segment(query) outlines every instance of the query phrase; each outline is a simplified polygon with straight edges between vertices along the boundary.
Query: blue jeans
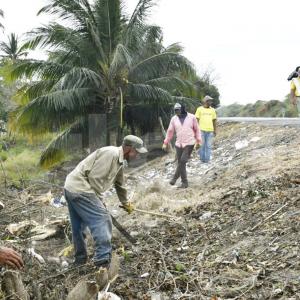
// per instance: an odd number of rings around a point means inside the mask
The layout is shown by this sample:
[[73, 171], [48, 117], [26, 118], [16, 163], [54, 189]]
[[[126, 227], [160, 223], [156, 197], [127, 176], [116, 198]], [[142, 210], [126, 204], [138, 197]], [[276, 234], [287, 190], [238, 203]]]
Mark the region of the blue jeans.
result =
[[211, 154], [211, 146], [213, 134], [213, 132], [203, 131], [201, 131], [202, 143], [202, 144], [199, 151], [201, 161], [206, 163], [209, 162]]
[[94, 262], [110, 262], [112, 249], [111, 245], [112, 229], [112, 225], [111, 216], [100, 199], [95, 194], [82, 194], [72, 193], [66, 190], [65, 191], [65, 196], [68, 206], [72, 230], [72, 234], [75, 253], [75, 262], [86, 262], [87, 258], [87, 251], [84, 236], [84, 229], [88, 226], [95, 243], [95, 247]]

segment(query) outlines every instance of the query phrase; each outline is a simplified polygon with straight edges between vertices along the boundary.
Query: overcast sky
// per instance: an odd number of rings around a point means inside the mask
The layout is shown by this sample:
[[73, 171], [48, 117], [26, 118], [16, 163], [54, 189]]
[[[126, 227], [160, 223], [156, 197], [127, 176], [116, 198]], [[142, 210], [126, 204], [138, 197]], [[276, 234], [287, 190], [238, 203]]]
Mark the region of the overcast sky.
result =
[[[217, 78], [215, 82], [219, 89], [221, 96], [221, 104], [225, 105], [235, 102], [243, 104], [260, 100], [283, 99], [289, 93], [289, 84], [286, 79], [293, 69], [300, 64], [300, 37], [299, 20], [300, 0], [249, 0], [158, 0], [158, 4], [153, 10], [152, 14], [149, 18], [149, 22], [157, 24], [163, 28], [165, 45], [179, 41], [185, 48], [185, 54], [193, 63], [200, 74], [208, 70], [214, 70], [213, 77]], [[46, 16], [35, 17], [37, 12], [48, 0], [0, 0], [0, 8], [4, 10], [5, 18], [2, 22], [5, 26], [6, 33], [14, 32], [20, 35], [25, 32], [48, 21]], [[138, 0], [126, 0], [128, 11], [132, 11]]]

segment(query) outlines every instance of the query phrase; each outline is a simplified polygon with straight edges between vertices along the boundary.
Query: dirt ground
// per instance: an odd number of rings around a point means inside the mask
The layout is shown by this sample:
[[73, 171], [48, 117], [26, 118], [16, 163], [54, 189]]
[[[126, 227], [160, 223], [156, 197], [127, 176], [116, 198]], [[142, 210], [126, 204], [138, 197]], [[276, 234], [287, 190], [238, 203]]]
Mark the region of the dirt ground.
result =
[[[114, 228], [113, 246], [121, 261], [120, 275], [110, 287], [110, 291], [125, 299], [300, 299], [300, 265], [299, 261], [300, 199], [300, 156], [298, 128], [229, 123], [220, 126], [218, 135], [214, 141], [212, 162], [208, 164], [201, 164], [195, 152], [188, 164], [188, 176], [190, 185], [189, 189], [179, 189], [168, 184], [176, 166], [172, 154], [156, 159], [141, 168], [127, 170], [127, 183], [130, 197], [138, 209], [174, 216], [174, 218], [158, 217], [138, 212], [128, 215], [119, 208], [119, 203], [113, 190], [104, 193], [105, 201], [112, 214], [138, 241], [133, 246]], [[1, 194], [5, 207], [0, 213], [2, 242], [22, 251], [26, 265], [22, 275], [24, 283], [32, 299], [65, 299], [67, 294], [84, 275], [80, 270], [65, 268], [71, 259], [67, 257], [58, 258], [59, 252], [70, 244], [70, 227], [68, 223], [66, 207], [53, 207], [50, 198], [60, 197], [61, 191], [58, 187], [40, 183], [29, 187], [26, 191], [2, 190]], [[18, 236], [7, 232], [7, 225], [26, 220], [47, 225], [53, 220], [61, 220], [55, 234], [44, 240], [34, 241], [29, 227]], [[28, 254], [28, 248], [32, 248], [47, 261], [43, 264]], [[44, 195], [51, 186], [52, 196]], [[85, 276], [92, 277], [92, 271]]]

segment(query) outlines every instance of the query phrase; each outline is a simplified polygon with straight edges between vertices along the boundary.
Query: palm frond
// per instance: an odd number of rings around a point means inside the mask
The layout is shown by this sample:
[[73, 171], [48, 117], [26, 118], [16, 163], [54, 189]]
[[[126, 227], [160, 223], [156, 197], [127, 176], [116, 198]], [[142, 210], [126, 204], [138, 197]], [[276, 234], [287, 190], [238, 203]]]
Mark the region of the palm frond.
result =
[[28, 33], [29, 39], [23, 46], [23, 49], [30, 49], [32, 50], [38, 47], [44, 48], [45, 47], [58, 48], [65, 47], [70, 50], [77, 49], [78, 42], [81, 42], [82, 38], [80, 34], [80, 30], [78, 28], [74, 29], [54, 22], [46, 26], [39, 27], [35, 29]]
[[155, 5], [155, 1], [153, 0], [139, 0], [138, 4], [137, 4], [133, 13], [128, 23], [127, 31], [129, 32], [133, 27], [138, 26], [139, 26], [144, 23], [146, 18], [149, 14], [149, 9], [153, 7]]
[[51, 90], [56, 83], [56, 81], [52, 80], [41, 80], [43, 81], [32, 82], [25, 84], [20, 88], [17, 91], [14, 97], [14, 100], [19, 104], [23, 106], [29, 103], [31, 100], [39, 97]]
[[86, 112], [87, 106], [93, 99], [90, 89], [82, 88], [77, 88], [79, 89], [56, 91], [43, 95], [33, 100], [23, 107], [17, 109], [16, 119], [17, 125], [16, 130], [24, 134], [39, 135], [51, 131], [56, 128], [60, 128], [69, 123], [79, 116]]
[[179, 90], [183, 92], [185, 92], [191, 88], [193, 88], [193, 84], [190, 81], [179, 78], [181, 77], [175, 76], [164, 76], [166, 77], [161, 77], [146, 81], [144, 82], [147, 84], [154, 86], [159, 87], [168, 91], [171, 93], [175, 90]]
[[16, 79], [24, 77], [31, 78], [34, 76], [41, 79], [47, 79], [58, 80], [63, 76], [71, 69], [69, 66], [55, 63], [54, 62], [38, 60], [22, 60], [12, 67], [11, 74], [11, 79]]
[[128, 93], [129, 99], [134, 99], [136, 104], [137, 103], [168, 103], [172, 101], [172, 97], [170, 93], [165, 90], [158, 87], [153, 86], [145, 84], [131, 84], [131, 82], [128, 86]]
[[6, 42], [2, 41], [1, 43], [0, 41], [0, 51], [5, 54], [1, 55], [4, 57], [6, 57], [15, 60], [27, 55], [27, 51], [23, 51], [22, 47], [19, 47], [19, 39], [17, 35], [13, 33], [11, 33], [9, 37], [8, 35], [8, 41]]
[[[65, 153], [71, 150], [72, 139], [74, 130], [78, 131], [78, 130], [82, 129], [83, 123], [82, 119], [78, 119], [80, 120], [77, 120], [66, 128], [51, 141], [43, 151], [40, 158], [40, 165], [44, 168], [49, 168], [61, 161], [65, 156]], [[74, 151], [74, 149], [72, 146], [72, 151]]]
[[188, 110], [192, 113], [194, 113], [194, 111], [192, 111], [194, 108], [199, 106], [199, 99], [185, 97], [179, 96], [172, 96], [172, 101], [173, 103], [177, 102], [185, 105], [187, 109]]
[[63, 20], [69, 20], [77, 23], [77, 25], [80, 25], [84, 27], [86, 23], [86, 19], [89, 19], [90, 15], [89, 14], [86, 10], [84, 6], [81, 5], [81, 1], [79, 0], [50, 0], [50, 3], [39, 10], [38, 15], [42, 14], [43, 13], [48, 13], [56, 16]]
[[79, 88], [84, 88], [96, 89], [100, 90], [103, 85], [102, 80], [102, 79], [99, 74], [87, 68], [75, 68], [77, 67], [73, 68], [68, 72], [57, 82], [56, 87], [61, 90], [69, 89], [72, 90]]
[[155, 1], [153, 0], [139, 0], [139, 1], [126, 27], [126, 29], [124, 35], [124, 44], [128, 47], [130, 47], [134, 45], [138, 45], [138, 39], [142, 37], [142, 32], [145, 32], [147, 26], [145, 22], [145, 20], [147, 17], [151, 8], [155, 5]]
[[164, 53], [156, 55], [142, 61], [134, 66], [130, 71], [129, 76], [129, 80], [132, 81], [142, 82], [170, 74], [178, 73], [185, 77], [189, 79], [193, 79], [196, 75], [195, 70], [192, 64], [188, 59], [181, 55], [177, 53], [168, 52], [164, 52]]
[[115, 77], [119, 69], [125, 66], [127, 66], [129, 69], [132, 63], [132, 58], [128, 50], [124, 45], [120, 44], [118, 44], [114, 52], [114, 53], [110, 66], [109, 72], [109, 76], [111, 79]]
[[184, 49], [184, 47], [179, 43], [174, 43], [172, 44], [167, 47], [166, 48], [164, 52], [171, 52], [175, 53], [182, 54], [182, 53]]
[[95, 18], [97, 26], [97, 31], [99, 34], [103, 49], [107, 57], [110, 57], [112, 54], [119, 41], [120, 36], [121, 32], [121, 9], [120, 0], [97, 0], [94, 7], [95, 13]]

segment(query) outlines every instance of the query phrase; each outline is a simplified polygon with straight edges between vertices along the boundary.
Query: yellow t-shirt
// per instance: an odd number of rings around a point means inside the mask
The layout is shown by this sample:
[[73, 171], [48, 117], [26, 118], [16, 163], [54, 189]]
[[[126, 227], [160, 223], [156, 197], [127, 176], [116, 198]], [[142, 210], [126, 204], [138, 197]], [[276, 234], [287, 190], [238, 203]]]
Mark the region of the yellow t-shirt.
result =
[[200, 130], [204, 131], [208, 131], [210, 132], [214, 131], [213, 123], [213, 119], [214, 120], [217, 118], [215, 109], [211, 107], [210, 108], [206, 108], [202, 106], [201, 106], [197, 108], [195, 115], [198, 120], [199, 118], [199, 124]]
[[291, 82], [291, 90], [294, 90], [295, 91], [295, 95], [298, 97], [300, 96], [300, 92], [297, 88], [294, 82], [292, 81], [295, 80], [299, 81], [299, 86], [300, 84], [300, 78], [298, 77], [299, 78], [294, 78]]

